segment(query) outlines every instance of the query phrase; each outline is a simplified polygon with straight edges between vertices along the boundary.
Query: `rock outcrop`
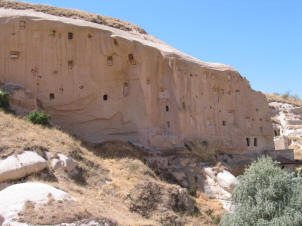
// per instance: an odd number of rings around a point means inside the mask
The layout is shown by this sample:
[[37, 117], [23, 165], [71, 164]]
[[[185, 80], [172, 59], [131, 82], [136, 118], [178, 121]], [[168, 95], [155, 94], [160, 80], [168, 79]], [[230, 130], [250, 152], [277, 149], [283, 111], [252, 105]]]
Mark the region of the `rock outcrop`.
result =
[[31, 151], [25, 151], [21, 154], [16, 155], [12, 155], [6, 158], [7, 159], [0, 160], [0, 182], [11, 180], [19, 179], [31, 174], [39, 172], [48, 167], [47, 162], [47, 161], [36, 153]]
[[39, 204], [46, 203], [51, 199], [56, 201], [61, 200], [62, 202], [68, 200], [72, 200], [72, 197], [68, 194], [49, 185], [40, 183], [23, 183], [21, 184], [16, 184], [8, 187], [0, 192], [0, 224], [4, 226], [15, 225], [28, 225], [26, 224], [18, 223], [17, 220], [26, 203], [29, 202], [33, 203], [35, 205]]
[[295, 156], [298, 160], [302, 158], [301, 152], [302, 150], [302, 101], [297, 99], [286, 99], [279, 96], [267, 95], [271, 112], [272, 119], [275, 138], [274, 136], [275, 149], [278, 150], [287, 149], [291, 148], [295, 150]]
[[244, 78], [232, 67], [216, 63], [206, 63], [184, 54], [153, 37], [139, 32], [129, 32], [103, 25], [80, 20], [55, 16], [28, 10], [19, 10], [0, 8], [0, 42], [6, 44], [0, 46], [0, 82], [4, 84], [15, 84], [23, 88], [14, 92], [11, 98], [12, 105], [18, 111], [22, 110], [42, 109], [51, 114], [53, 123], [57, 124], [86, 140], [97, 143], [107, 140], [121, 139], [152, 148], [164, 149], [183, 145], [189, 139], [199, 139], [201, 143], [218, 144], [219, 148], [228, 151], [257, 151], [274, 149], [273, 140], [273, 133], [268, 106], [265, 98], [262, 94], [251, 89], [248, 81]]
[[68, 157], [62, 154], [57, 154], [57, 157], [51, 159], [51, 167], [53, 170], [62, 169], [69, 173], [73, 173], [76, 169], [77, 165], [76, 161], [70, 157]]

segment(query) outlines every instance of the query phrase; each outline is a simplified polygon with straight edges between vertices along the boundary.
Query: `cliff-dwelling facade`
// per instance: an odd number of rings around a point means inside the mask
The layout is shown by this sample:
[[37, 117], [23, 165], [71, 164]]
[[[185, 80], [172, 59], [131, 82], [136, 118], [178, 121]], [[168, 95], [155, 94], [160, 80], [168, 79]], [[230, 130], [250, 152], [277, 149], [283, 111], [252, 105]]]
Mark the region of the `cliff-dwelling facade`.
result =
[[131, 33], [87, 22], [35, 13], [25, 11], [21, 14], [12, 10], [0, 9], [0, 80], [3, 86], [11, 85], [20, 86], [11, 97], [12, 105], [18, 110], [25, 109], [29, 111], [36, 108], [44, 110], [51, 115], [53, 122], [89, 141], [97, 143], [106, 140], [121, 139], [158, 149], [183, 145], [186, 139], [196, 138], [211, 142], [220, 142], [227, 151], [257, 151], [274, 149], [273, 138], [273, 130], [268, 105], [265, 98], [262, 94], [251, 89], [248, 81], [232, 68], [226, 65], [205, 63], [180, 52], [150, 36]]

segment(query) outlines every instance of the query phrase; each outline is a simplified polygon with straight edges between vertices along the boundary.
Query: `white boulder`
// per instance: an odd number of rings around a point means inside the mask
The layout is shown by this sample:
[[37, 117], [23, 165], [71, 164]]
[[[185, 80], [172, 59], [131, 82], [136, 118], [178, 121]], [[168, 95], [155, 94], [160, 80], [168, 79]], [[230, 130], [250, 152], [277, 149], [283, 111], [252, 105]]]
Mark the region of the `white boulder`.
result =
[[234, 189], [235, 186], [238, 182], [235, 176], [230, 173], [229, 171], [225, 170], [224, 170], [217, 172], [211, 167], [205, 167], [204, 170], [205, 174], [211, 178], [224, 189], [230, 192]]
[[204, 172], [206, 180], [204, 182], [203, 187], [205, 194], [209, 196], [211, 198], [215, 198], [219, 200], [227, 211], [231, 211], [234, 209], [233, 208], [230, 201], [231, 195], [231, 193], [235, 186], [238, 182], [235, 176], [233, 175], [229, 172], [225, 170], [220, 171], [216, 171], [211, 167], [206, 167], [205, 169], [204, 167]]
[[62, 168], [68, 172], [69, 173], [73, 173], [77, 166], [77, 162], [73, 159], [74, 158], [68, 157], [62, 154], [58, 154], [57, 156], [58, 157], [51, 160], [51, 166], [53, 170], [54, 170]]
[[73, 199], [70, 195], [63, 191], [57, 189], [49, 185], [41, 183], [28, 183], [16, 184], [8, 187], [0, 192], [0, 222], [2, 217], [2, 226], [17, 225], [27, 225], [15, 221], [18, 217], [18, 215], [23, 209], [26, 201], [30, 201], [36, 204], [43, 204], [48, 202], [50, 195], [55, 200], [71, 200]]
[[0, 182], [17, 179], [19, 179], [23, 177], [40, 171], [48, 167], [47, 162], [47, 161], [36, 153], [31, 151], [26, 151], [22, 153], [22, 154], [10, 156], [3, 160], [0, 160]]
[[238, 182], [235, 176], [228, 171], [224, 170], [223, 171], [218, 173], [216, 177], [217, 179], [217, 183], [221, 186], [226, 190], [230, 192], [232, 191]]

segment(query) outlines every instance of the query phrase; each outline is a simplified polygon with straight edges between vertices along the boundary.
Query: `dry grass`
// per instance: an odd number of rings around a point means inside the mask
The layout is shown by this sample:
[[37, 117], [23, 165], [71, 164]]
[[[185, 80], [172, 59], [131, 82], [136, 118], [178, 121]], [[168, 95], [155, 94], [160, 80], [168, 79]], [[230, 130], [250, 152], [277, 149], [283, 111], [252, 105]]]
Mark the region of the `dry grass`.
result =
[[70, 223], [86, 219], [92, 218], [92, 216], [87, 209], [83, 208], [80, 204], [74, 201], [56, 201], [52, 199], [48, 201], [48, 203], [36, 205], [29, 201], [26, 202], [23, 211], [19, 213], [19, 221], [29, 223], [36, 225], [55, 224], [59, 224], [63, 222], [66, 223]]
[[38, 4], [32, 4], [21, 2], [16, 1], [12, 1], [0, 0], [0, 7], [7, 8], [22, 10], [30, 9], [38, 12], [42, 12], [48, 14], [56, 16], [65, 17], [76, 19], [81, 19], [86, 21], [105, 25], [126, 31], [129, 31], [142, 34], [147, 34], [147, 32], [143, 29], [138, 26], [125, 21], [120, 20], [115, 18], [93, 14], [78, 10], [72, 9], [67, 9], [50, 6], [46, 5]]
[[[71, 175], [66, 172], [58, 170], [54, 172], [45, 172], [35, 175], [29, 176], [21, 181], [38, 181], [49, 184], [69, 193], [75, 198], [80, 205], [73, 203], [66, 205], [60, 203], [54, 202], [47, 206], [39, 206], [34, 209], [31, 205], [26, 206], [21, 217], [24, 221], [32, 223], [44, 223], [79, 220], [86, 218], [98, 219], [109, 218], [120, 225], [159, 225], [158, 220], [159, 212], [155, 217], [146, 218], [139, 214], [130, 211], [129, 207], [128, 198], [131, 191], [135, 191], [136, 186], [143, 182], [149, 182], [156, 183], [164, 189], [174, 186], [160, 180], [150, 168], [143, 163], [141, 156], [144, 151], [126, 142], [118, 141], [109, 141], [100, 145], [96, 145], [85, 144], [73, 137], [55, 128], [51, 128], [34, 125], [23, 119], [0, 111], [0, 138], [1, 146], [0, 155], [2, 158], [13, 153], [19, 153], [27, 149], [34, 150], [43, 156], [47, 151], [53, 154], [60, 153], [71, 156], [77, 160], [79, 172], [76, 177]], [[213, 225], [210, 217], [206, 213], [208, 209], [213, 209], [214, 213], [221, 211], [221, 206], [218, 206], [214, 200], [206, 200], [202, 195], [196, 198], [197, 207], [201, 210], [201, 214], [194, 217], [178, 215], [187, 223], [183, 225]], [[48, 213], [49, 217], [44, 216], [44, 212]], [[50, 180], [50, 176], [55, 178]]]
[[55, 128], [48, 128], [40, 126], [33, 125], [33, 124], [20, 118], [18, 118], [13, 115], [0, 112], [0, 141], [1, 145], [0, 150], [0, 158], [2, 158], [13, 153], [18, 153], [24, 150], [49, 151], [53, 153], [63, 152], [68, 154], [72, 152], [81, 148], [80, 142], [69, 135]]
[[302, 106], [302, 100], [294, 97], [291, 97], [285, 98], [281, 96], [275, 95], [264, 93], [269, 103], [270, 102], [279, 102], [291, 104], [297, 106]]
[[301, 150], [302, 144], [302, 138], [300, 137], [295, 137], [289, 136], [291, 137], [288, 137], [291, 142], [295, 142], [300, 145], [300, 146], [293, 144], [292, 144], [288, 147], [294, 150], [295, 159], [300, 160], [302, 160], [302, 148]]

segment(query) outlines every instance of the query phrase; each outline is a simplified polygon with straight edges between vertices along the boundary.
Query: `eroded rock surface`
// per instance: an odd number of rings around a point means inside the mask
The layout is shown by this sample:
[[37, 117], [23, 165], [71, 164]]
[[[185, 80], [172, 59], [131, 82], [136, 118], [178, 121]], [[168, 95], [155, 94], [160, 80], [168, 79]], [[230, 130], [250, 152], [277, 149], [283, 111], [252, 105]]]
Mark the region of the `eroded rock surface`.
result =
[[251, 89], [248, 81], [230, 66], [216, 63], [207, 63], [186, 55], [155, 38], [144, 34], [127, 32], [107, 26], [80, 20], [55, 16], [28, 10], [17, 10], [0, 8], [0, 41], [7, 44], [0, 46], [0, 81], [4, 84], [8, 83], [18, 85], [23, 88], [15, 92], [11, 98], [12, 105], [18, 112], [21, 108], [28, 111], [34, 108], [42, 109], [51, 114], [53, 122], [89, 141], [97, 143], [107, 140], [122, 139], [148, 147], [164, 149], [183, 145], [187, 139], [198, 138], [210, 144], [220, 143], [223, 149], [229, 151], [257, 151], [273, 149], [273, 133], [268, 106], [265, 98], [262, 94]]
[[278, 149], [287, 149], [291, 148], [295, 150], [296, 157], [301, 160], [302, 142], [302, 106], [297, 104], [291, 103], [282, 102], [270, 101], [269, 105], [271, 110], [273, 124], [274, 132], [275, 138], [274, 136], [275, 148]]
[[6, 158], [7, 159], [0, 160], [0, 182], [17, 179], [19, 179], [28, 175], [39, 172], [48, 167], [47, 162], [47, 161], [36, 153], [34, 152], [29, 151], [25, 151], [21, 154], [16, 155], [12, 155]]

